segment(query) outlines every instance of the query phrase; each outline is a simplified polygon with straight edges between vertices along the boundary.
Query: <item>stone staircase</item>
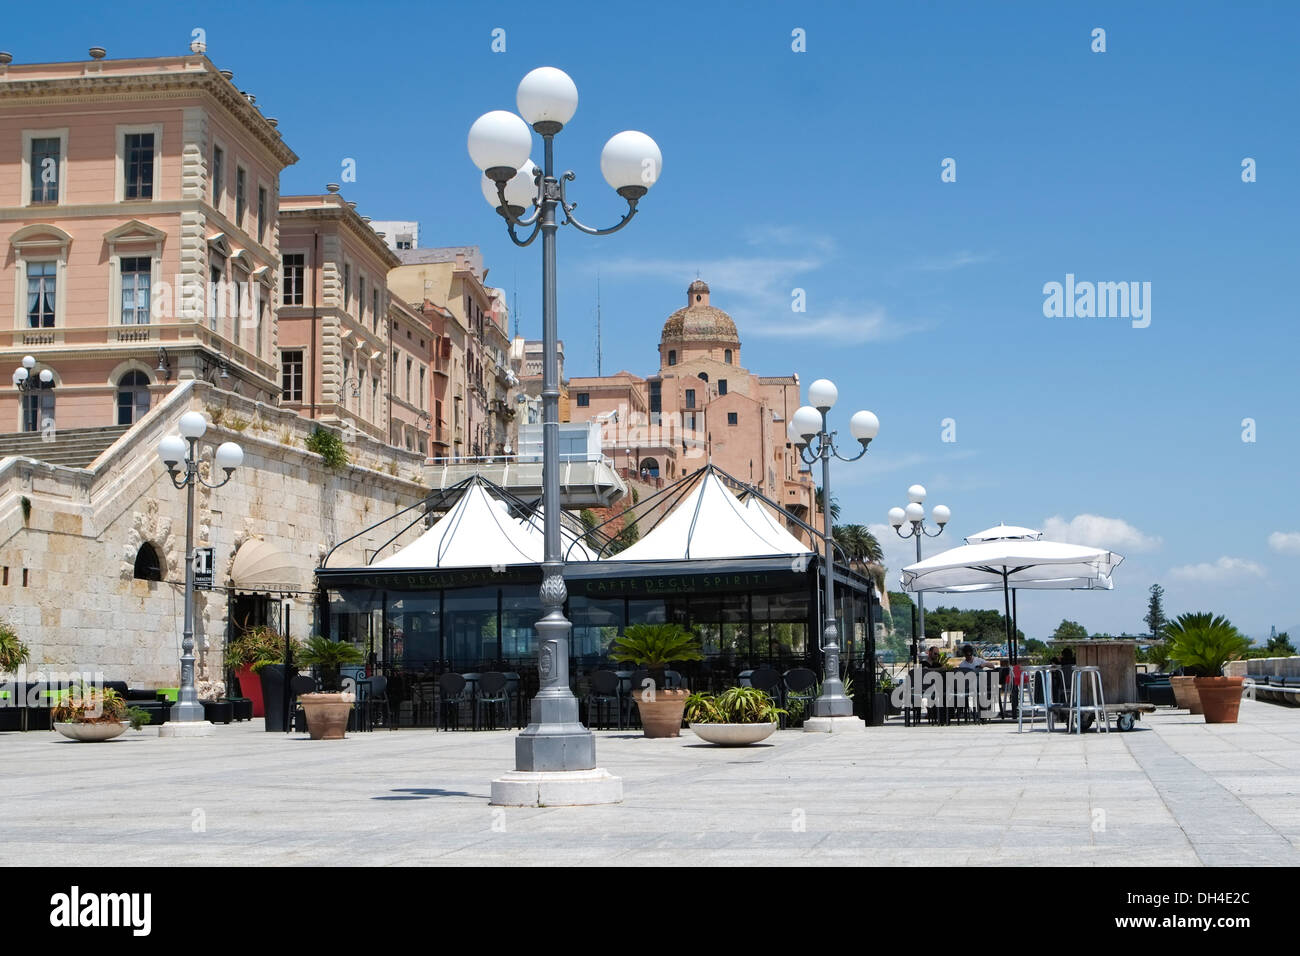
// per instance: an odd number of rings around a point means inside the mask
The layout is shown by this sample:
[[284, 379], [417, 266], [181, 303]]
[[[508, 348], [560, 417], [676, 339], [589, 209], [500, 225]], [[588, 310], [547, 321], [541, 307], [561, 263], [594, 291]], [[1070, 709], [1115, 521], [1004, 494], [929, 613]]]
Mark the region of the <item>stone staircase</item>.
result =
[[131, 426], [124, 425], [99, 428], [86, 428], [59, 430], [53, 441], [45, 441], [39, 432], [24, 432], [0, 434], [0, 459], [10, 456], [26, 457], [49, 463], [73, 467], [86, 467], [119, 438], [127, 432]]

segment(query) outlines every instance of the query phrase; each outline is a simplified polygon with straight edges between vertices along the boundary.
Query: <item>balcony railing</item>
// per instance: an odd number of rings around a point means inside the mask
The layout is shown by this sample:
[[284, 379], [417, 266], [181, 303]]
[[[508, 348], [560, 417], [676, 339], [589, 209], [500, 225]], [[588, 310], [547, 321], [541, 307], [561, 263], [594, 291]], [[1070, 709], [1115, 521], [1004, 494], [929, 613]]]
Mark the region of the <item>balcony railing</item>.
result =
[[230, 339], [199, 323], [186, 322], [182, 323], [59, 327], [51, 329], [0, 329], [0, 349], [59, 345], [66, 348], [86, 350], [125, 345], [142, 345], [175, 347], [190, 343], [197, 343], [222, 354], [227, 360], [274, 381], [278, 381], [279, 369], [269, 361], [259, 358]]

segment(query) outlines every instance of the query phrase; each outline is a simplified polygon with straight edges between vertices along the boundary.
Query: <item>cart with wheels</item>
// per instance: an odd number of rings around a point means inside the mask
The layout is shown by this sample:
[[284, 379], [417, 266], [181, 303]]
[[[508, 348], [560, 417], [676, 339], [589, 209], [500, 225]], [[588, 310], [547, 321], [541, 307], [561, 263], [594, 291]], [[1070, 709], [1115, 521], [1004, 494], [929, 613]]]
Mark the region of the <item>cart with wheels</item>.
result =
[[[1132, 731], [1143, 713], [1154, 713], [1156, 705], [1148, 703], [1125, 703], [1109, 704], [1105, 705], [1106, 718], [1115, 720], [1115, 728], [1122, 732]], [[1063, 703], [1052, 707], [1054, 720], [1063, 722], [1068, 727], [1070, 708]], [[1082, 715], [1081, 728], [1085, 733], [1090, 729], [1094, 721], [1094, 715], [1088, 711]]]

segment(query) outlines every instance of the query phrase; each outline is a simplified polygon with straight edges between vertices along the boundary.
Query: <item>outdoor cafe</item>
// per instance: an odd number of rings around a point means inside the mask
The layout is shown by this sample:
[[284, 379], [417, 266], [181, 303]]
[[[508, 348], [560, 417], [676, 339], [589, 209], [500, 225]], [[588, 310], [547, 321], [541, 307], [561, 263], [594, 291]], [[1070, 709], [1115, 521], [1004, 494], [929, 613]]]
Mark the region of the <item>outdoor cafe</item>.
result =
[[[328, 556], [316, 573], [321, 595], [322, 634], [355, 643], [366, 655], [365, 680], [383, 679], [383, 717], [396, 726], [519, 724], [525, 720], [528, 701], [538, 688], [536, 630], [543, 549], [541, 509], [476, 475], [437, 499], [445, 511], [410, 545], [359, 567], [335, 567]], [[571, 623], [570, 682], [580, 700], [590, 697], [592, 674], [621, 671], [609, 658], [611, 644], [630, 624], [675, 622], [694, 630], [702, 643], [704, 660], [680, 664], [676, 672], [694, 690], [722, 690], [758, 669], [784, 675], [797, 669], [820, 673], [821, 596], [824, 562], [787, 529], [783, 512], [741, 483], [712, 465], [664, 489], [670, 508], [636, 543], [614, 554], [600, 532], [567, 520], [562, 529], [568, 597], [564, 609]], [[833, 570], [842, 634], [842, 662], [865, 675], [874, 673], [874, 643], [869, 639], [873, 592], [870, 580], [837, 563]], [[484, 674], [505, 675], [507, 687], [485, 696], [481, 682]], [[497, 711], [479, 713], [484, 696], [509, 698]]]

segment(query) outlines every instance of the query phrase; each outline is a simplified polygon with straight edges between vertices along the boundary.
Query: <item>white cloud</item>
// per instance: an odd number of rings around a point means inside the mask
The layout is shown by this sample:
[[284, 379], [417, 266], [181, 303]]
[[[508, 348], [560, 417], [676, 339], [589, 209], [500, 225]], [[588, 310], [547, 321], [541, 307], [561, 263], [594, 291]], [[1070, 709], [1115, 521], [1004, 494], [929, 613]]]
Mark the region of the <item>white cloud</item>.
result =
[[814, 235], [801, 228], [791, 225], [769, 225], [752, 226], [744, 230], [745, 243], [752, 246], [796, 246], [815, 250], [824, 255], [830, 255], [836, 252], [837, 244], [832, 236], [826, 235]]
[[[766, 338], [812, 340], [831, 338], [847, 346], [893, 339], [926, 328], [925, 322], [903, 322], [890, 316], [883, 307], [872, 303], [825, 302], [819, 299], [810, 274], [827, 266], [827, 257], [761, 256], [731, 257], [700, 261], [643, 258], [624, 258], [601, 264], [603, 274], [655, 278], [669, 284], [686, 282], [697, 274], [709, 284], [713, 303], [729, 313], [746, 334]], [[795, 313], [791, 310], [795, 289], [805, 289], [807, 311]]]
[[812, 338], [833, 339], [840, 344], [849, 345], [893, 339], [918, 329], [920, 325], [905, 326], [890, 318], [882, 307], [873, 307], [860, 311], [839, 311], [793, 314], [791, 319], [781, 322], [752, 318], [742, 322], [746, 332], [760, 337], [805, 339]]
[[1269, 537], [1269, 547], [1276, 552], [1287, 554], [1300, 554], [1300, 532], [1273, 532]]
[[1232, 578], [1253, 577], [1264, 577], [1266, 572], [1262, 566], [1247, 559], [1223, 556], [1213, 563], [1205, 562], [1197, 564], [1179, 566], [1171, 569], [1169, 573], [1171, 577], [1189, 581], [1210, 583]]
[[880, 543], [884, 556], [887, 590], [897, 591], [901, 589], [900, 578], [901, 569], [916, 562], [915, 542], [912, 538], [900, 539], [892, 527], [884, 523], [869, 523], [867, 527]]
[[1122, 519], [1081, 513], [1068, 521], [1059, 515], [1047, 518], [1042, 528], [1046, 539], [1069, 543], [1120, 550], [1144, 551], [1160, 547], [1161, 541], [1160, 537], [1146, 535]]
[[943, 257], [921, 261], [915, 267], [921, 271], [950, 271], [970, 265], [976, 265], [990, 261], [995, 257], [991, 254], [979, 254], [963, 250]]
[[600, 268], [603, 274], [650, 277], [674, 284], [688, 283], [698, 274], [708, 283], [712, 295], [721, 302], [726, 299], [745, 300], [770, 306], [773, 299], [780, 299], [788, 310], [793, 288], [800, 284], [796, 277], [820, 268], [826, 263], [822, 257], [795, 258], [790, 256], [771, 257], [765, 256], [733, 257], [708, 260], [684, 260], [641, 258], [624, 258], [602, 262]]

